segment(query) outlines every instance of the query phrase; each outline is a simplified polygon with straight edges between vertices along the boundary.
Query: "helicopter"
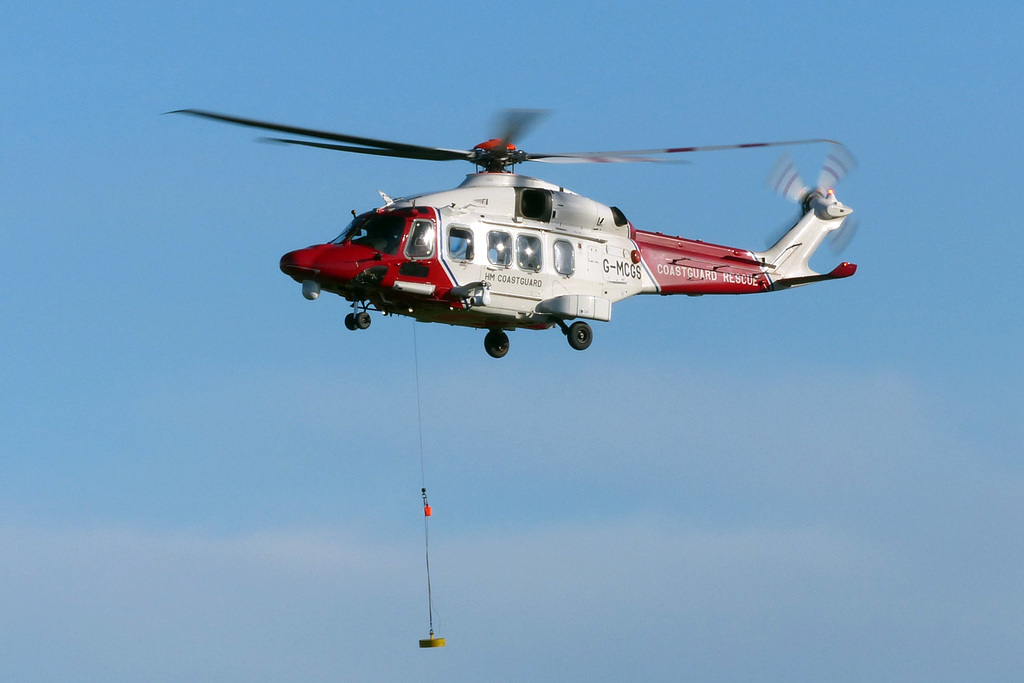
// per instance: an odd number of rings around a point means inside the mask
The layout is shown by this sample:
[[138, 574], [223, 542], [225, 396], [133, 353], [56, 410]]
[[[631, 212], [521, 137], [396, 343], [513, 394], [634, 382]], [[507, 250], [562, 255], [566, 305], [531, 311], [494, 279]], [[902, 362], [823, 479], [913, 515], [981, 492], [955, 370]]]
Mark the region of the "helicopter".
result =
[[[366, 330], [371, 324], [370, 311], [412, 317], [418, 321], [485, 329], [484, 350], [493, 358], [505, 357], [509, 349], [508, 330], [560, 328], [574, 350], [587, 350], [594, 337], [589, 321], [610, 322], [613, 304], [638, 294], [685, 295], [765, 293], [854, 275], [858, 266], [844, 261], [827, 273], [814, 272], [807, 263], [828, 234], [837, 235], [853, 210], [838, 200], [831, 186], [852, 169], [853, 159], [840, 143], [825, 138], [742, 144], [555, 154], [528, 153], [517, 148], [514, 142], [542, 112], [520, 110], [506, 113], [501, 135], [466, 150], [422, 146], [268, 122], [196, 109], [184, 109], [173, 112], [294, 136], [263, 138], [267, 141], [353, 153], [435, 161], [469, 161], [477, 168], [456, 188], [395, 199], [378, 190], [385, 205], [359, 214], [331, 241], [291, 251], [280, 258], [280, 270], [300, 284], [303, 297], [313, 301], [325, 292], [339, 295], [352, 304], [344, 322], [348, 330]], [[800, 204], [800, 217], [771, 247], [759, 252], [636, 229], [618, 207], [606, 205], [555, 184], [513, 172], [519, 163], [598, 163], [667, 161], [682, 153], [801, 145], [826, 144], [830, 149], [816, 187], [806, 187], [789, 158], [783, 157], [770, 176], [777, 192]]]

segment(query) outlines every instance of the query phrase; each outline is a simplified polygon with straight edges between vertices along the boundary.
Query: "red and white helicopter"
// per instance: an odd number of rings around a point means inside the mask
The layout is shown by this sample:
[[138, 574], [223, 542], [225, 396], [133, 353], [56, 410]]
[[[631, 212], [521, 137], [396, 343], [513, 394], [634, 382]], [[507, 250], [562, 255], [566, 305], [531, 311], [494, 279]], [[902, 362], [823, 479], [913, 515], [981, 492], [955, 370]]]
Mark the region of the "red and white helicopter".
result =
[[[853, 210], [841, 203], [829, 187], [849, 171], [853, 160], [838, 142], [822, 139], [732, 145], [564, 154], [534, 154], [517, 149], [513, 142], [540, 112], [509, 112], [502, 135], [467, 150], [427, 147], [260, 121], [187, 108], [177, 112], [290, 135], [298, 138], [269, 138], [277, 142], [365, 154], [438, 161], [467, 160], [478, 167], [455, 189], [394, 199], [380, 193], [386, 205], [356, 216], [335, 240], [284, 254], [279, 268], [301, 284], [304, 297], [312, 301], [325, 291], [340, 295], [353, 304], [344, 322], [349, 330], [367, 329], [371, 322], [369, 311], [410, 316], [417, 320], [488, 329], [483, 345], [491, 357], [502, 358], [509, 350], [508, 330], [560, 328], [573, 349], [584, 350], [592, 343], [592, 330], [586, 320], [611, 321], [612, 304], [637, 294], [744, 294], [774, 291], [853, 275], [858, 267], [845, 261], [826, 274], [813, 271], [807, 262], [828, 234], [837, 232]], [[757, 252], [635, 229], [618, 208], [605, 205], [548, 182], [510, 172], [522, 162], [561, 163], [663, 161], [678, 153], [805, 144], [828, 144], [831, 149], [816, 188], [805, 187], [789, 161], [780, 162], [772, 174], [776, 190], [801, 204], [801, 218], [769, 249]]]

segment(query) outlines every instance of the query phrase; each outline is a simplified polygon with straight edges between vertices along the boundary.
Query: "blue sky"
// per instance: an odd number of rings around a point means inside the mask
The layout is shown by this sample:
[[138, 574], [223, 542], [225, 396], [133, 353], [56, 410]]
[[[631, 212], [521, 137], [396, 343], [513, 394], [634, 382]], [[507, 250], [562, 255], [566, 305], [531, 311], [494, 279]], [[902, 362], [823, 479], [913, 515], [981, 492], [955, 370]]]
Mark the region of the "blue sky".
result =
[[[1021, 237], [1014, 201], [1022, 178], [1020, 7], [1016, 4], [763, 3], [450, 5], [295, 3], [94, 3], [85, 8], [42, 2], [4, 8], [0, 25], [0, 248], [3, 252], [0, 363], [0, 678], [12, 680], [679, 680], [1011, 680], [1024, 674], [1019, 568], [1024, 560], [1024, 410], [1015, 258]], [[492, 136], [495, 112], [511, 106], [552, 110], [519, 146], [546, 153], [818, 137], [842, 139], [860, 160], [836, 194], [857, 211], [861, 229], [843, 257], [861, 265], [855, 278], [763, 297], [636, 298], [618, 305], [585, 354], [572, 351], [556, 331], [511, 334], [512, 351], [500, 363], [484, 355], [479, 332], [418, 325], [424, 468], [432, 503], [431, 548], [437, 631], [450, 642], [444, 650], [419, 651], [427, 629], [412, 321], [378, 318], [367, 333], [347, 333], [340, 298], [308, 302], [276, 265], [281, 253], [336, 236], [350, 212], [379, 205], [378, 188], [395, 197], [454, 186], [471, 168], [256, 144], [252, 131], [161, 113], [187, 106], [420, 144], [465, 148]], [[521, 169], [622, 209], [637, 227], [759, 250], [795, 210], [761, 185], [777, 155], [767, 150], [694, 155], [689, 165], [541, 166]], [[812, 180], [824, 150], [802, 147], [792, 155]], [[822, 250], [821, 269], [839, 260]]]

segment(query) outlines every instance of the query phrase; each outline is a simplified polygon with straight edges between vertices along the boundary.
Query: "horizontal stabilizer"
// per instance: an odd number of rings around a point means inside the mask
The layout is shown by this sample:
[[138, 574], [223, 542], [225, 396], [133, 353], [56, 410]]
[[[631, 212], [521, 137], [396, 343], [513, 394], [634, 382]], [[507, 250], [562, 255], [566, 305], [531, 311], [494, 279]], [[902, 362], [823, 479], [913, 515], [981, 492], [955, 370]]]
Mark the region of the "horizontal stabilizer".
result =
[[827, 274], [820, 274], [776, 280], [774, 283], [776, 289], [791, 287], [828, 280], [844, 278], [852, 276], [857, 271], [857, 265], [847, 262], [843, 262]]

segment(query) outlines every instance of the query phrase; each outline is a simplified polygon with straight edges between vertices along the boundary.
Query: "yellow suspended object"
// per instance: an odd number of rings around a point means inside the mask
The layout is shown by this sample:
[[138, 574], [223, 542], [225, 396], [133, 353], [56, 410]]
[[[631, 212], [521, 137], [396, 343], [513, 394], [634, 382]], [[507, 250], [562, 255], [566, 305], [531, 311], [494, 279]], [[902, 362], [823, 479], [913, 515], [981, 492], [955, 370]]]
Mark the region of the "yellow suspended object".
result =
[[429, 638], [419, 640], [419, 648], [428, 648], [443, 647], [447, 644], [444, 638], [434, 638], [434, 633], [431, 629]]

